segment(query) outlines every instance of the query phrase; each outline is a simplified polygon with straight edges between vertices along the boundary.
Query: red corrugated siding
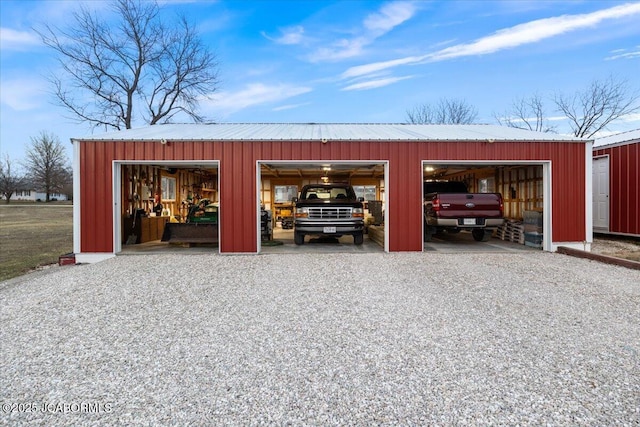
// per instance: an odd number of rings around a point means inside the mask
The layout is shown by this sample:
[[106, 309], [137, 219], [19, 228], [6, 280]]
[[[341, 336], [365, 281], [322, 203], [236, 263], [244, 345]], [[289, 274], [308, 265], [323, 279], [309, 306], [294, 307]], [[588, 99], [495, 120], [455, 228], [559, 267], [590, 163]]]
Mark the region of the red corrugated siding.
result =
[[422, 247], [422, 200], [422, 160], [552, 160], [553, 212], [553, 242], [581, 241], [585, 240], [585, 188], [584, 184], [585, 164], [585, 145], [577, 143], [501, 143], [472, 142], [468, 143], [444, 142], [344, 142], [332, 141], [326, 144], [319, 142], [172, 142], [164, 146], [156, 142], [81, 142], [81, 252], [112, 252], [112, 160], [218, 160], [220, 179], [221, 252], [253, 252], [257, 251], [256, 210], [256, 161], [261, 160], [389, 160], [389, 186], [387, 193], [389, 220], [389, 250], [394, 251], [419, 251]]
[[610, 220], [609, 231], [613, 233], [620, 233], [640, 235], [640, 143], [635, 143], [614, 147], [594, 150], [594, 156], [609, 155], [609, 171], [610, 175], [609, 186]]
[[111, 144], [101, 142], [92, 145], [90, 149], [82, 149], [81, 154], [81, 224], [82, 228], [81, 245], [83, 252], [113, 252], [113, 235], [112, 172], [111, 161], [102, 159], [109, 159], [113, 157], [113, 151], [115, 147]]

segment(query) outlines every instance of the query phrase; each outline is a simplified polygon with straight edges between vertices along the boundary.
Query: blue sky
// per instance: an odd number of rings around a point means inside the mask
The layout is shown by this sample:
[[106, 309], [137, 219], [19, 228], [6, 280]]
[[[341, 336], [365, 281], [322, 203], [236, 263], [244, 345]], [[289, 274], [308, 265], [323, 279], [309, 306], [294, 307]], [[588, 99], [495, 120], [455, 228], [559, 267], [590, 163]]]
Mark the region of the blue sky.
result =
[[[515, 98], [537, 93], [546, 98], [558, 92], [570, 94], [585, 89], [592, 80], [613, 77], [628, 80], [633, 90], [640, 90], [640, 2], [594, 1], [407, 1], [389, 2], [367, 1], [167, 1], [159, 2], [168, 18], [179, 11], [196, 23], [204, 40], [218, 56], [220, 84], [212, 99], [201, 103], [203, 114], [216, 122], [406, 122], [406, 111], [422, 103], [435, 103], [442, 97], [462, 99], [478, 108], [480, 123], [495, 123], [494, 114], [506, 111]], [[88, 125], [74, 123], [63, 109], [55, 105], [45, 75], [56, 70], [55, 56], [40, 41], [32, 28], [47, 25], [68, 26], [70, 13], [78, 7], [78, 1], [20, 1], [0, 0], [1, 31], [0, 36], [0, 152], [18, 160], [23, 159], [25, 147], [41, 130], [53, 133], [66, 145], [70, 138], [91, 134]], [[640, 114], [635, 114], [609, 128], [610, 132], [640, 128]], [[560, 132], [570, 131], [549, 101], [547, 115], [554, 118]], [[108, 17], [109, 3], [95, 0], [83, 4]]]

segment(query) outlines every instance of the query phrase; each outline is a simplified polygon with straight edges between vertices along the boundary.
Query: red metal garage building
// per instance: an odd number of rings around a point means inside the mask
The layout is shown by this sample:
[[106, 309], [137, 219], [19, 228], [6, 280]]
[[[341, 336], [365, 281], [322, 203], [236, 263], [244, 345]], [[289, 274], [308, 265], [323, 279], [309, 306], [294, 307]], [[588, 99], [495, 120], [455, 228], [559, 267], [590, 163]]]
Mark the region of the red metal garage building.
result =
[[640, 236], [640, 129], [598, 139], [594, 142], [593, 151], [593, 203], [594, 231], [604, 233]]
[[336, 124], [166, 124], [74, 139], [74, 250], [78, 262], [92, 262], [112, 256], [120, 250], [117, 212], [118, 172], [122, 164], [134, 162], [215, 162], [218, 168], [220, 204], [220, 253], [257, 253], [260, 248], [257, 225], [259, 212], [257, 192], [260, 161], [313, 161], [336, 162], [377, 161], [385, 164], [387, 184], [387, 251], [419, 251], [423, 250], [422, 227], [422, 186], [424, 162], [496, 164], [540, 164], [545, 170], [545, 250], [554, 251], [560, 244], [582, 248], [592, 240], [591, 205], [591, 142], [576, 138], [489, 125]]

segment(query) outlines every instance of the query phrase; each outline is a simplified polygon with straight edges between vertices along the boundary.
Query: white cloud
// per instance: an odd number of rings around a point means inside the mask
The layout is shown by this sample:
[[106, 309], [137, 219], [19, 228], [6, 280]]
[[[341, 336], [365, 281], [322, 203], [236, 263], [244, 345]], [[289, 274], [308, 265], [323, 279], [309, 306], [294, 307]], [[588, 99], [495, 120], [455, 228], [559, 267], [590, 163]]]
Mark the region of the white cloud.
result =
[[373, 63], [351, 67], [344, 72], [341, 76], [343, 78], [351, 78], [366, 75], [402, 65], [414, 64], [425, 60], [426, 56], [414, 56], [387, 61]]
[[384, 5], [376, 12], [369, 15], [363, 20], [362, 27], [357, 29], [353, 38], [344, 38], [336, 41], [327, 46], [319, 48], [307, 57], [311, 62], [332, 61], [336, 61], [360, 56], [364, 52], [364, 48], [372, 43], [378, 38], [391, 31], [396, 27], [401, 24], [412, 18], [416, 12], [415, 3], [400, 1], [398, 2], [392, 2]]
[[276, 38], [271, 37], [267, 35], [264, 31], [261, 34], [266, 38], [278, 44], [289, 45], [296, 45], [302, 43], [304, 39], [304, 28], [301, 26], [295, 26], [291, 27], [280, 29], [281, 36]]
[[336, 61], [350, 58], [358, 56], [362, 54], [365, 47], [369, 42], [363, 38], [356, 38], [352, 39], [342, 39], [333, 43], [331, 47], [322, 47], [317, 49], [309, 58], [311, 62], [332, 61]]
[[620, 117], [620, 120], [624, 122], [640, 122], [640, 113], [631, 113], [633, 114], [628, 114]]
[[[569, 119], [565, 116], [549, 116], [551, 117], [547, 117], [546, 120], [551, 121], [563, 121]], [[535, 118], [530, 119], [533, 120], [535, 120]]]
[[403, 80], [409, 79], [415, 76], [404, 76], [402, 77], [391, 77], [387, 78], [370, 80], [358, 83], [353, 84], [345, 87], [341, 89], [342, 91], [361, 90], [367, 90], [387, 86]]
[[305, 102], [307, 103], [291, 104], [283, 105], [272, 109], [272, 111], [281, 111], [293, 109], [308, 105], [312, 104], [309, 102]]
[[3, 80], [1, 83], [2, 90], [0, 92], [0, 102], [6, 105], [16, 111], [25, 111], [35, 109], [41, 106], [47, 102], [47, 92], [45, 84], [42, 80], [23, 78], [21, 79]]
[[567, 15], [537, 20], [500, 30], [489, 36], [483, 37], [471, 43], [456, 45], [439, 51], [429, 55], [430, 60], [437, 61], [467, 56], [482, 55], [537, 42], [572, 31], [595, 26], [605, 20], [627, 17], [640, 13], [640, 3], [630, 3], [586, 14], [574, 15]]
[[373, 33], [382, 35], [392, 30], [392, 29], [408, 20], [415, 14], [415, 7], [413, 3], [407, 2], [393, 2], [385, 5], [376, 13], [369, 15], [364, 21], [364, 27]]
[[23, 50], [33, 46], [37, 46], [41, 44], [40, 39], [35, 32], [29, 31], [20, 31], [9, 28], [3, 27], [0, 30], [0, 41], [2, 49], [15, 50]]
[[261, 83], [252, 83], [246, 85], [244, 88], [235, 92], [218, 92], [210, 99], [201, 103], [210, 109], [219, 110], [225, 114], [229, 114], [253, 106], [278, 102], [306, 93], [311, 92], [313, 88], [302, 86], [298, 86], [287, 84], [268, 85]]
[[[514, 116], [510, 117], [502, 117], [499, 119], [504, 120], [508, 120], [512, 122], [517, 123], [534, 122], [539, 118], [535, 117], [521, 118], [519, 117]], [[549, 117], [544, 117], [544, 120], [553, 122], [556, 121], [564, 121], [568, 119], [566, 116], [553, 116]]]
[[626, 49], [617, 49], [610, 52], [612, 55], [604, 59], [606, 60], [629, 59], [637, 58], [640, 57], [640, 46], [636, 46], [633, 50], [629, 51]]
[[[340, 77], [349, 78], [366, 75], [373, 72], [378, 72], [404, 65], [413, 65], [425, 62], [435, 62], [467, 56], [482, 55], [537, 42], [572, 31], [595, 26], [605, 20], [628, 17], [633, 15], [640, 14], [640, 3], [630, 3], [586, 14], [574, 15], [567, 15], [537, 20], [504, 29], [470, 43], [464, 43], [453, 46], [428, 54], [366, 64], [349, 68]], [[618, 55], [618, 57], [633, 58], [638, 56], [638, 52], [631, 52], [625, 55]]]

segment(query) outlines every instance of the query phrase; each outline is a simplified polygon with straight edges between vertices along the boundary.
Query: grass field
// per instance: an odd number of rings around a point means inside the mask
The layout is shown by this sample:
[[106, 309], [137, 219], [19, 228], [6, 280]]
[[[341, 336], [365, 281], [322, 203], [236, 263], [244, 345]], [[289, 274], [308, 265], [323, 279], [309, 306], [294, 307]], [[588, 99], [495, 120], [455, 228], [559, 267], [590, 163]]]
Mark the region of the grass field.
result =
[[71, 204], [43, 203], [37, 203], [23, 204], [13, 203], [6, 205], [3, 201], [0, 205], [0, 281], [18, 276], [39, 266], [56, 263], [60, 255], [72, 252], [73, 248], [73, 217]]

